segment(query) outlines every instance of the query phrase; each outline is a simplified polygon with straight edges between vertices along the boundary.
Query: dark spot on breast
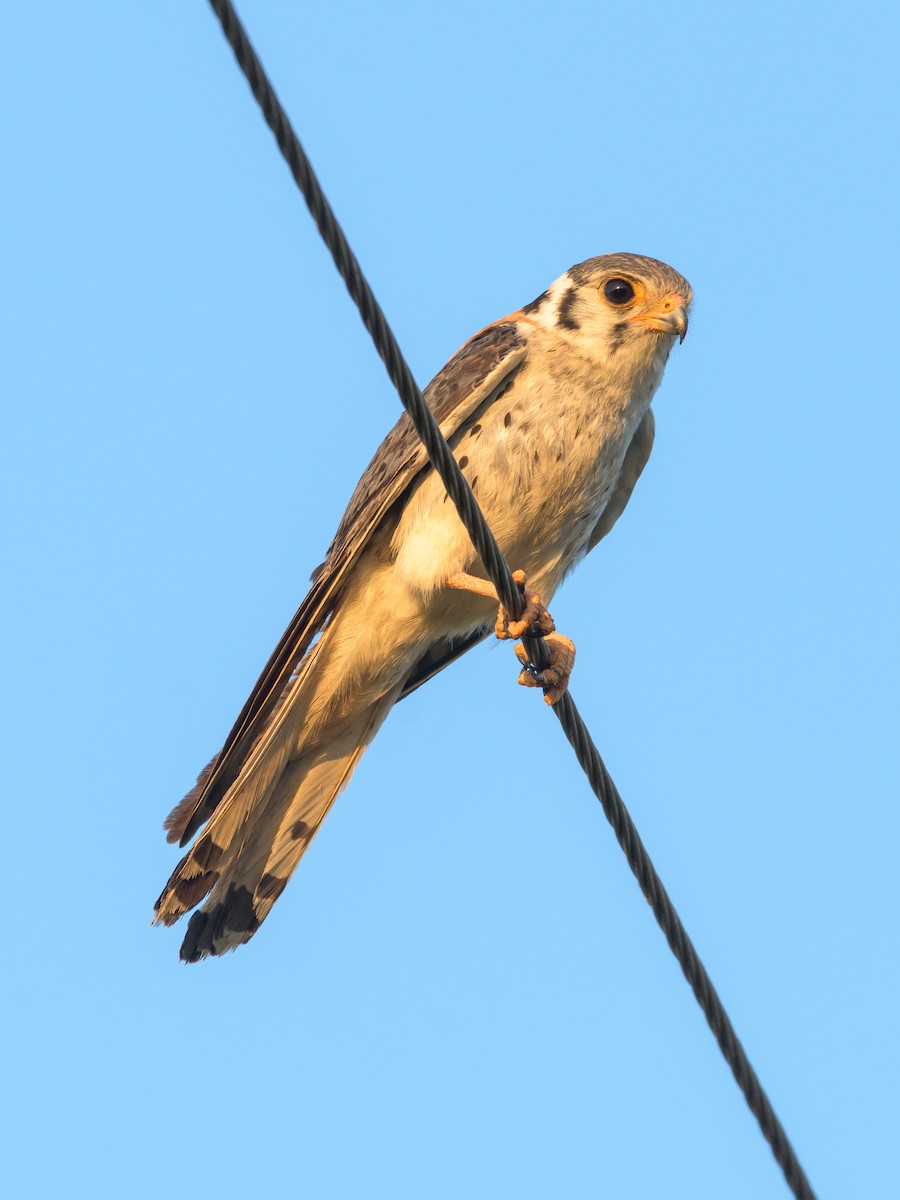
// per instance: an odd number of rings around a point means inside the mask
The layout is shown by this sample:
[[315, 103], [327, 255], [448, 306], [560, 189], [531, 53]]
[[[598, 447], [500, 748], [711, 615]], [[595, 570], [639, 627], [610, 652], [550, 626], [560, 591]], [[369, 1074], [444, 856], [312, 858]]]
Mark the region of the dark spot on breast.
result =
[[550, 292], [546, 290], [535, 299], [527, 304], [522, 309], [522, 313], [530, 314], [537, 311], [549, 297]]
[[506, 412], [504, 419], [504, 426], [508, 428], [512, 422], [511, 412]]
[[474, 492], [478, 481], [478, 477], [476, 475], [472, 480], [470, 486], [473, 492]]
[[470, 431], [470, 436], [474, 438], [480, 434], [482, 428], [481, 424], [475, 424]]
[[291, 837], [295, 840], [307, 839], [311, 836], [312, 830], [309, 824], [301, 819], [297, 819], [291, 827]]
[[468, 456], [463, 455], [459, 460], [459, 466], [461, 470], [464, 470], [468, 464], [469, 461]]
[[540, 452], [536, 449], [532, 451], [532, 460], [535, 465], [540, 461]]
[[561, 299], [557, 315], [558, 325], [571, 330], [576, 330], [580, 328], [579, 322], [574, 318], [574, 309], [578, 296], [578, 288], [572, 287], [567, 290]]
[[564, 449], [560, 449], [556, 455], [556, 461], [559, 462], [563, 461], [564, 457], [565, 457], [565, 453]]

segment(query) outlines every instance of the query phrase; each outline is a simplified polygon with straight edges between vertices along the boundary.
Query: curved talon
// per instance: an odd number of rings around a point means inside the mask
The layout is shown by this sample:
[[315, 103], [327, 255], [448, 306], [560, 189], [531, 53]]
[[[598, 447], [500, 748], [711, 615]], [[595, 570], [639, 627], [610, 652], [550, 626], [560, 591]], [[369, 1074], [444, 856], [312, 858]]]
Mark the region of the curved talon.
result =
[[544, 700], [549, 706], [557, 703], [566, 692], [575, 660], [576, 650], [573, 642], [564, 635], [553, 632], [545, 636], [544, 643], [549, 651], [550, 663], [541, 671], [536, 671], [523, 645], [519, 643], [514, 647], [514, 651], [523, 668], [518, 677], [518, 683], [523, 686], [544, 688]]
[[494, 632], [498, 639], [517, 639], [525, 635], [540, 637], [545, 637], [555, 631], [555, 625], [550, 615], [541, 603], [539, 595], [525, 586], [526, 576], [524, 571], [518, 570], [513, 573], [513, 579], [520, 589], [525, 601], [525, 609], [520, 620], [510, 620], [503, 605], [499, 609]]

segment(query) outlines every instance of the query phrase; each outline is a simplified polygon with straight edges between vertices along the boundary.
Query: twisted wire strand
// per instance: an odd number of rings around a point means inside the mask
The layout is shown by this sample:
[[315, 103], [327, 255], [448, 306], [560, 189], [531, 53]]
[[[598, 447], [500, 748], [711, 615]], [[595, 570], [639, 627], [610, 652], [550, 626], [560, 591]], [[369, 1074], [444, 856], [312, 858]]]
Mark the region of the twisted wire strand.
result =
[[354, 302], [407, 412], [412, 419], [431, 461], [440, 476], [504, 604], [514, 619], [520, 618], [524, 602], [510, 570], [468, 484], [457, 467], [451, 451], [425, 401], [382, 310], [371, 289], [325, 195], [309, 161], [231, 3], [211, 0], [212, 6], [268, 124]]
[[[523, 597], [471, 490], [420, 391], [392, 331], [327, 200], [310, 163], [230, 1], [209, 0], [226, 37], [314, 219], [394, 385], [506, 609], [517, 620], [523, 611]], [[786, 1134], [738, 1038], [721, 1001], [657, 873], [623, 801], [577, 709], [570, 691], [552, 708], [597, 797], [647, 901], [700, 1006], [741, 1091], [797, 1200], [817, 1200]], [[541, 639], [527, 638], [524, 645], [538, 670], [547, 665], [546, 649]]]

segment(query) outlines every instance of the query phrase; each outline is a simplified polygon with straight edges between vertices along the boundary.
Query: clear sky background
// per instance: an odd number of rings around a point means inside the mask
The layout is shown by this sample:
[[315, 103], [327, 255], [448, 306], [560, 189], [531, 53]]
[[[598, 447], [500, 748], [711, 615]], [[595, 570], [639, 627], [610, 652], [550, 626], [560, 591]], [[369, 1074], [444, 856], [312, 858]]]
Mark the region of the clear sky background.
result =
[[[4, 124], [2, 254], [4, 799], [3, 1173], [13, 1197], [551, 1198], [778, 1200], [788, 1192], [553, 717], [521, 688], [509, 647], [481, 647], [394, 712], [259, 937], [235, 955], [188, 969], [177, 962], [181, 930], [150, 929], [150, 907], [177, 858], [160, 823], [225, 734], [323, 554], [359, 473], [398, 413], [398, 403], [205, 2], [31, 4], [9, 9], [0, 89]], [[898, 707], [896, 15], [889, 4], [601, 4], [307, 5], [244, 0], [240, 10], [412, 365], [423, 384], [473, 331], [532, 298], [572, 263], [608, 250], [635, 250], [671, 261], [695, 286], [695, 314], [657, 398], [657, 448], [624, 519], [556, 597], [553, 616], [580, 647], [573, 692], [821, 1198], [898, 1195], [897, 886]]]

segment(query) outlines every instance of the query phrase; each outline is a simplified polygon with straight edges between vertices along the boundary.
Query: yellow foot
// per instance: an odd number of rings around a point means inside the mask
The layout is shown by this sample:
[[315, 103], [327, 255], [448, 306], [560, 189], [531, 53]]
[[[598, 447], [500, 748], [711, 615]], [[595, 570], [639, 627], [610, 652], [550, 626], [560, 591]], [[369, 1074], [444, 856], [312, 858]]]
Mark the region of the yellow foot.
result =
[[549, 665], [539, 672], [535, 669], [523, 645], [519, 643], [513, 649], [523, 668], [518, 678], [519, 685], [529, 687], [540, 687], [544, 689], [544, 701], [550, 705], [556, 704], [567, 691], [570, 676], [574, 665], [576, 650], [573, 642], [564, 635], [552, 632], [544, 636], [544, 643], [548, 650], [550, 659]]
[[555, 631], [555, 625], [550, 615], [541, 603], [539, 595], [525, 586], [526, 576], [522, 570], [513, 572], [513, 578], [522, 593], [526, 605], [520, 620], [510, 621], [504, 607], [500, 606], [495, 627], [495, 636], [499, 639], [517, 639], [526, 634], [537, 637], [545, 637]]

